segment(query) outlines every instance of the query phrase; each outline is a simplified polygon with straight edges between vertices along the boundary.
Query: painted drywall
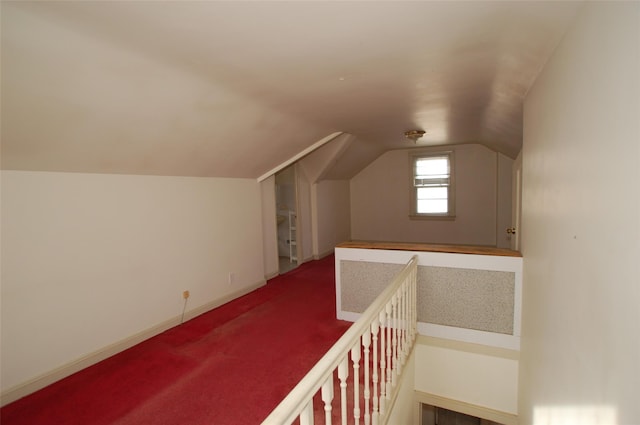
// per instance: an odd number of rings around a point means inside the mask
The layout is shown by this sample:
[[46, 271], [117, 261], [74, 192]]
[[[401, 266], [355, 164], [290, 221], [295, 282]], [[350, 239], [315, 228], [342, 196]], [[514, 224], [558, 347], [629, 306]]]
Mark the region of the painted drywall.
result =
[[[232, 33], [237, 34], [236, 24], [215, 25], [211, 23], [236, 6], [204, 2], [165, 4], [157, 17], [154, 4], [62, 3], [2, 2], [2, 117], [3, 169], [90, 172], [130, 174], [257, 178], [266, 171], [325, 137], [330, 131], [300, 116], [300, 111], [288, 112], [257, 93], [265, 89], [265, 67], [251, 76], [237, 68], [237, 60], [243, 55], [255, 67], [256, 54], [246, 52], [238, 55], [245, 43], [235, 38], [232, 44], [222, 36], [205, 36], [200, 30], [208, 31], [232, 25]], [[258, 48], [273, 65], [281, 62], [272, 60], [274, 50], [281, 46], [272, 45]], [[173, 27], [188, 22], [188, 26], [173, 36], [169, 35]], [[183, 39], [190, 33], [198, 34], [196, 43]], [[207, 53], [196, 53], [192, 50], [201, 42]], [[263, 24], [275, 24], [253, 11]], [[295, 63], [300, 64], [301, 55], [295, 55]], [[245, 25], [245, 12], [239, 25]], [[160, 42], [165, 35], [171, 42]], [[283, 92], [279, 90], [267, 90], [273, 94]], [[232, 55], [235, 65], [227, 61]], [[197, 21], [204, 24], [199, 31]]]
[[350, 185], [348, 180], [324, 180], [312, 186], [312, 197], [315, 198], [315, 213], [317, 228], [314, 232], [318, 247], [314, 247], [314, 257], [319, 258], [333, 252], [334, 247], [341, 242], [346, 241], [350, 239]]
[[[310, 247], [312, 257], [316, 259], [332, 253], [335, 245], [350, 238], [350, 211], [349, 184], [348, 180], [324, 180], [323, 176], [332, 169], [339, 160], [341, 155], [352, 142], [353, 136], [345, 133], [312, 152], [303, 158], [296, 164], [299, 175], [297, 182], [303, 209], [303, 215], [301, 223], [303, 259], [309, 259], [307, 255]], [[308, 201], [308, 218], [305, 210]]]
[[415, 348], [402, 367], [402, 373], [397, 384], [399, 387], [397, 397], [391, 409], [388, 419], [386, 423], [391, 424], [417, 424], [417, 420], [419, 413], [419, 404], [414, 400], [415, 382], [415, 363], [416, 353]]
[[[396, 150], [385, 153], [351, 180], [351, 225], [352, 239], [361, 240], [492, 245], [496, 246], [497, 205], [505, 205], [497, 200], [498, 159], [496, 153], [481, 145], [470, 144], [451, 147], [455, 152], [456, 216], [455, 220], [413, 220], [409, 218], [410, 202], [410, 173], [409, 150]], [[511, 174], [499, 177], [511, 180]], [[431, 151], [443, 150], [439, 148]]]
[[[516, 303], [516, 273], [512, 272], [481, 269], [468, 269], [457, 267], [441, 267], [429, 265], [419, 265], [417, 273], [417, 321], [422, 323], [511, 335], [517, 334], [519, 329], [515, 329], [514, 310]], [[361, 313], [365, 311], [403, 268], [401, 264], [340, 260], [340, 301], [341, 309], [346, 312]]]
[[189, 311], [245, 288], [264, 282], [260, 185], [253, 179], [195, 178], [41, 172], [2, 171], [2, 300], [2, 391], [9, 389], [88, 354], [181, 315], [184, 305], [183, 290], [191, 291], [185, 308]]
[[303, 168], [304, 172], [312, 184], [324, 179], [323, 176], [329, 172], [342, 157], [343, 154], [355, 138], [351, 135], [347, 133], [343, 133], [309, 153], [298, 161], [299, 166]]
[[523, 318], [519, 416], [521, 424], [562, 423], [633, 425], [640, 422], [638, 391], [640, 387], [640, 193], [640, 79], [640, 2], [587, 2], [526, 98], [524, 108], [522, 251], [524, 259]]
[[420, 337], [416, 346], [416, 367], [415, 390], [433, 395], [511, 414], [517, 414], [518, 402], [518, 352], [514, 351], [429, 337]]

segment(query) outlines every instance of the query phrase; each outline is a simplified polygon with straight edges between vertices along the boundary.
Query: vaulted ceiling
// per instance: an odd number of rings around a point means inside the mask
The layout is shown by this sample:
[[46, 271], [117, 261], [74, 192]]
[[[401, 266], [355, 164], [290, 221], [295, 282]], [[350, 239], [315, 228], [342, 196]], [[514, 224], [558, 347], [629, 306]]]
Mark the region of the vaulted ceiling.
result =
[[73, 2], [1, 2], [2, 33], [2, 165], [4, 169], [196, 176], [258, 177], [335, 132], [349, 133], [350, 144], [325, 178], [350, 178], [386, 150], [417, 146], [403, 136], [405, 130], [420, 129], [427, 131], [418, 146], [479, 143], [514, 158], [522, 146], [522, 106], [524, 97], [582, 5], [578, 2], [534, 2], [308, 1], [282, 2], [263, 1]]

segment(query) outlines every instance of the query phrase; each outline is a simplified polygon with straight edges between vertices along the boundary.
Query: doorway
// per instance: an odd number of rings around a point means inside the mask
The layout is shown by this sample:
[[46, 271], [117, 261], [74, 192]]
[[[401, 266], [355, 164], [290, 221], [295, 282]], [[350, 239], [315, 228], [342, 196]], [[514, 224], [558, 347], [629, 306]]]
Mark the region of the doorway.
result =
[[516, 251], [520, 251], [521, 241], [522, 193], [522, 150], [513, 164], [512, 173], [512, 227], [506, 230], [508, 231], [510, 238], [510, 248]]
[[277, 241], [279, 262], [279, 274], [285, 273], [297, 267], [299, 263], [298, 226], [297, 207], [297, 190], [295, 165], [291, 165], [275, 174], [276, 210]]

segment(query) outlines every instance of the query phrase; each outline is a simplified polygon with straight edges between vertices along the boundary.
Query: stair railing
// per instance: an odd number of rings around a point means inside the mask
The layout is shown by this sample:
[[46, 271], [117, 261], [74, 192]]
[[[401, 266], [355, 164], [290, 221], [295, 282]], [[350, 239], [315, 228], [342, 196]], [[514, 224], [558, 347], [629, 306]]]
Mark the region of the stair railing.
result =
[[[342, 425], [349, 423], [360, 424], [361, 417], [365, 425], [384, 425], [388, 419], [399, 389], [398, 383], [402, 373], [403, 366], [411, 354], [417, 333], [416, 280], [418, 258], [414, 256], [388, 286], [361, 316], [319, 361], [262, 423], [264, 425], [289, 425], [299, 418], [300, 425], [314, 424], [314, 411], [322, 411], [325, 425], [331, 424], [334, 414]], [[339, 392], [340, 416], [332, 411], [335, 392]], [[351, 387], [348, 382], [350, 368], [353, 374]]]

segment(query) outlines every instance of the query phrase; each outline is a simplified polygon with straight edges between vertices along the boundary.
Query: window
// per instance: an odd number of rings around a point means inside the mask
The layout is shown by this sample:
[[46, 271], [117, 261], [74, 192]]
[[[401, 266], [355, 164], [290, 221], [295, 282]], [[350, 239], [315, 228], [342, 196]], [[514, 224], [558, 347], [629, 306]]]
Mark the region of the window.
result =
[[453, 152], [410, 153], [412, 173], [411, 189], [412, 197], [411, 216], [415, 218], [431, 217], [442, 218], [451, 218], [455, 217], [454, 200], [454, 161]]

